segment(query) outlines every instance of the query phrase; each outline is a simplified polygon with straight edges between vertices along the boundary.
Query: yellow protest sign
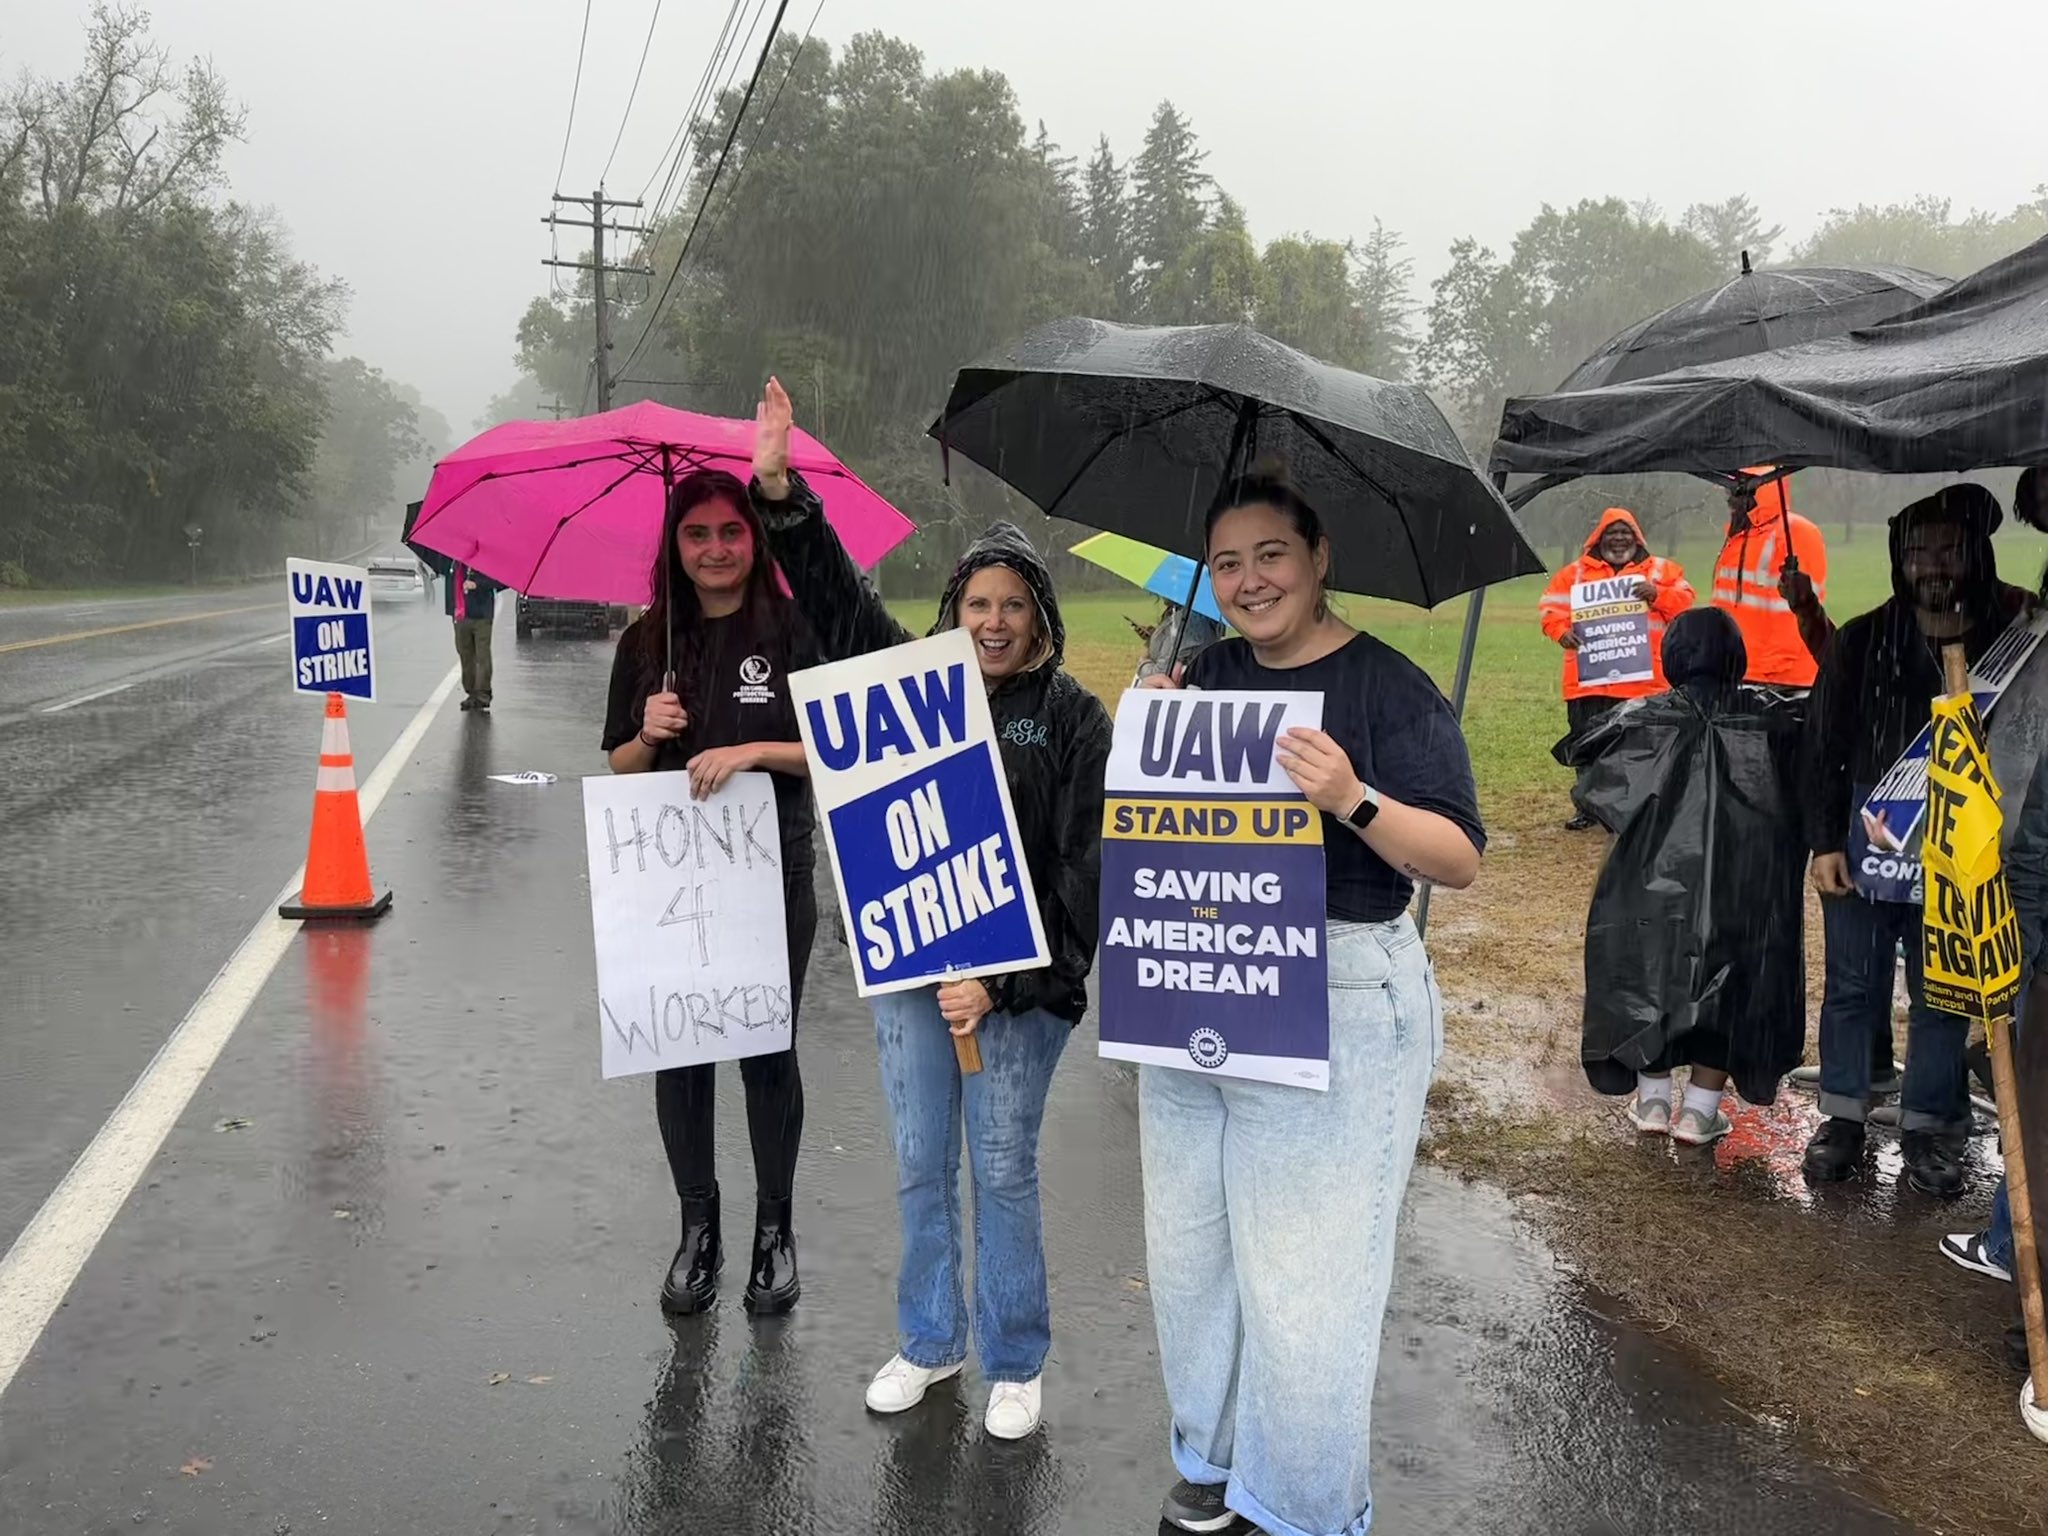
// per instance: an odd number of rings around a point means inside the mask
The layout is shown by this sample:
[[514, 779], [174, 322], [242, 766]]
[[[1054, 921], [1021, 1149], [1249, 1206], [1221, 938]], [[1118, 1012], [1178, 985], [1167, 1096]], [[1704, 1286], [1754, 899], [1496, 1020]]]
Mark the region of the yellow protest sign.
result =
[[1922, 845], [1924, 875], [1924, 990], [1927, 1004], [1942, 1011], [1989, 1020], [2009, 1016], [2019, 986], [2020, 937], [1999, 850], [2002, 821], [1999, 791], [1991, 773], [1989, 748], [1970, 694], [1961, 693], [1935, 701], [1928, 778], [1928, 809]]

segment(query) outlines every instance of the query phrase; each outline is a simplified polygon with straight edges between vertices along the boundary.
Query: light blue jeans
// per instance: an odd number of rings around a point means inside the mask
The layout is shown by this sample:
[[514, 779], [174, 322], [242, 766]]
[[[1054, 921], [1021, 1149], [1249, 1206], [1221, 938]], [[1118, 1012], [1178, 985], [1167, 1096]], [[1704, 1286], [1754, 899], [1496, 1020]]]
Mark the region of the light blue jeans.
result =
[[991, 1383], [1028, 1381], [1039, 1376], [1050, 1346], [1050, 1315], [1042, 1234], [1037, 1148], [1049, 1085], [1073, 1026], [1050, 1013], [989, 1014], [977, 1030], [984, 1070], [964, 1079], [933, 988], [871, 998], [877, 1029], [880, 1069], [897, 1155], [902, 1254], [898, 1282], [899, 1352], [911, 1363], [931, 1369], [965, 1360], [970, 1316], [962, 1295], [960, 1157], [964, 1127], [974, 1192], [974, 1336], [983, 1377]]
[[1370, 1526], [1369, 1454], [1371, 1407], [1399, 1214], [1420, 1133], [1427, 1090], [1442, 1047], [1442, 1005], [1428, 957], [1411, 920], [1375, 925], [1331, 924], [1328, 932], [1331, 1071], [1327, 1092], [1146, 1065], [1139, 1070], [1149, 1277], [1173, 1427], [1171, 1453], [1181, 1476], [1201, 1484], [1227, 1484], [1227, 1505], [1273, 1536], [1363, 1536]]

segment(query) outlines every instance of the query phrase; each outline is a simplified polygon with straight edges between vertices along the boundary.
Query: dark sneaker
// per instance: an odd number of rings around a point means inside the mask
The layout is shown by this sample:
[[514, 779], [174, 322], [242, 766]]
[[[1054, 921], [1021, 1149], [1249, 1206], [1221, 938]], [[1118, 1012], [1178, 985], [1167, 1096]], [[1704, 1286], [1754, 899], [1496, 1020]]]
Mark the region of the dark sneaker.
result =
[[1597, 824], [1595, 820], [1581, 811], [1565, 823], [1565, 830], [1575, 832], [1585, 831], [1594, 829]]
[[1901, 1135], [1901, 1147], [1908, 1183], [1913, 1189], [1932, 1197], [1945, 1200], [1957, 1198], [1963, 1191], [1965, 1180], [1958, 1149], [1950, 1138], [1926, 1131], [1907, 1131]]
[[1177, 1483], [1164, 1498], [1161, 1516], [1167, 1524], [1178, 1530], [1189, 1532], [1222, 1532], [1237, 1524], [1238, 1516], [1225, 1505], [1225, 1484], [1201, 1485], [1184, 1480]]
[[1830, 1117], [1823, 1122], [1809, 1142], [1803, 1159], [1802, 1172], [1809, 1183], [1839, 1182], [1850, 1178], [1860, 1166], [1865, 1149], [1866, 1133], [1862, 1123], [1838, 1117]]
[[1985, 1232], [1946, 1234], [1939, 1242], [1940, 1252], [1961, 1268], [2010, 1284], [2013, 1278], [2009, 1268], [1992, 1257]]
[[472, 696], [466, 696], [460, 706], [461, 711], [468, 712], [475, 710], [478, 706], [476, 699]]

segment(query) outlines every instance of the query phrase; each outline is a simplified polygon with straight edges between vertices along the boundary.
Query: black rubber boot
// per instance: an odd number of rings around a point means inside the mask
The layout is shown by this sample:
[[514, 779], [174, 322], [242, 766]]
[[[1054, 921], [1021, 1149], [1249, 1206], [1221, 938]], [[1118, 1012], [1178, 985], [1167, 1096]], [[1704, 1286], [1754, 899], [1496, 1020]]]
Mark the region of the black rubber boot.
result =
[[723, 1259], [718, 1188], [714, 1185], [707, 1194], [686, 1195], [682, 1201], [682, 1237], [662, 1289], [661, 1303], [664, 1312], [677, 1316], [700, 1313], [712, 1304]]
[[1866, 1144], [1866, 1131], [1862, 1123], [1832, 1116], [1823, 1121], [1810, 1141], [1803, 1158], [1802, 1169], [1805, 1179], [1812, 1183], [1838, 1182], [1850, 1178], [1861, 1166]]
[[749, 1278], [744, 1300], [745, 1309], [758, 1317], [785, 1314], [796, 1305], [801, 1292], [791, 1220], [792, 1203], [789, 1199], [765, 1200], [757, 1201], [757, 1218]]
[[1949, 1200], [1960, 1196], [1965, 1186], [1965, 1175], [1962, 1167], [1960, 1138], [1924, 1131], [1905, 1131], [1901, 1137], [1901, 1149], [1908, 1183], [1913, 1189], [1935, 1198]]

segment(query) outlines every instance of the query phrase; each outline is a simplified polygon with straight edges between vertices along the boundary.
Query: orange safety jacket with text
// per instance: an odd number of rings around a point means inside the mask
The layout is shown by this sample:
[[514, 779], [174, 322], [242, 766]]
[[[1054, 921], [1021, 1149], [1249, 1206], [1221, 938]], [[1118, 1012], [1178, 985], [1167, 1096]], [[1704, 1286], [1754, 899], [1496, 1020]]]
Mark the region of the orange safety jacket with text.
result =
[[1800, 632], [1799, 621], [1778, 588], [1787, 557], [1796, 554], [1799, 569], [1811, 579], [1818, 602], [1826, 602], [1827, 555], [1823, 536], [1814, 524], [1792, 512], [1784, 480], [1759, 485], [1748, 528], [1728, 535], [1715, 565], [1711, 604], [1729, 613], [1741, 630], [1748, 658], [1747, 682], [1811, 689], [1819, 664]]
[[[1625, 699], [1668, 692], [1662, 661], [1663, 636], [1669, 620], [1692, 605], [1696, 595], [1678, 562], [1648, 554], [1636, 519], [1624, 508], [1609, 508], [1602, 514], [1581, 556], [1555, 573], [1538, 605], [1543, 633], [1554, 642], [1560, 640], [1572, 624], [1572, 590], [1577, 584], [1631, 575], [1657, 587], [1656, 599], [1649, 605], [1650, 647], [1653, 677], [1640, 682], [1586, 686], [1579, 681], [1577, 652], [1566, 649], [1563, 662], [1563, 697], [1568, 700], [1590, 697]], [[1600, 555], [1599, 547], [1607, 530], [1617, 523], [1624, 523], [1636, 537], [1637, 557], [1617, 568]]]

